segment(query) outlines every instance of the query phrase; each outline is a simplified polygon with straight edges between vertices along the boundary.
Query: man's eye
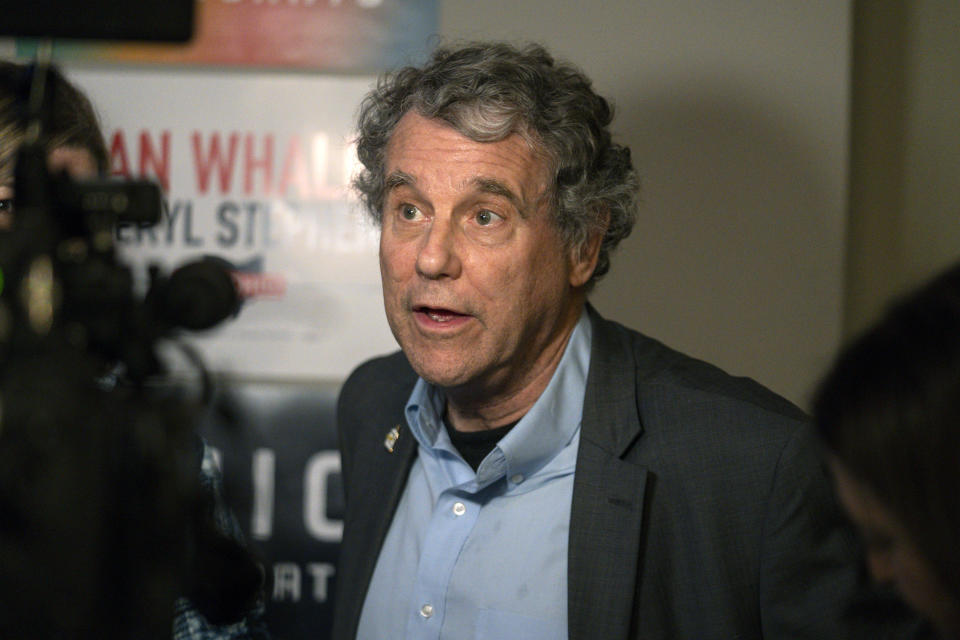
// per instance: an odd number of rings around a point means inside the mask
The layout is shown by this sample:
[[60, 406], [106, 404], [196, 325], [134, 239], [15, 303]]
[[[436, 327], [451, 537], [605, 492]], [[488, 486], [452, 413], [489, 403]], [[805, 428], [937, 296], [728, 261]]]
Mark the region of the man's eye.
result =
[[12, 198], [8, 198], [6, 199], [0, 199], [0, 212], [12, 211], [13, 209], [14, 202]]
[[503, 220], [501, 216], [488, 210], [482, 210], [477, 212], [475, 219], [480, 226], [487, 226], [499, 220]]
[[420, 216], [420, 212], [418, 208], [412, 205], [402, 205], [400, 210], [400, 214], [402, 218], [409, 221], [416, 220]]

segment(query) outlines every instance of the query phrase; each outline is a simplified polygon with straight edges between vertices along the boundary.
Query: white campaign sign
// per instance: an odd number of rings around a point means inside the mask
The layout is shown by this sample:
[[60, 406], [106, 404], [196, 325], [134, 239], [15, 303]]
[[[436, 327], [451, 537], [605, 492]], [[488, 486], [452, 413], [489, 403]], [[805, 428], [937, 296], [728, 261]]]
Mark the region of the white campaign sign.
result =
[[118, 234], [124, 259], [144, 273], [147, 263], [158, 263], [167, 271], [187, 261], [206, 256], [218, 256], [232, 264], [247, 299], [238, 318], [192, 340], [211, 369], [245, 377], [279, 379], [342, 379], [359, 361], [397, 348], [384, 318], [377, 258], [377, 234], [345, 187], [357, 163], [351, 141], [354, 117], [361, 98], [374, 81], [370, 78], [336, 77], [294, 73], [67, 67], [66, 72], [90, 96], [102, 118], [115, 174], [156, 178], [164, 188], [169, 205], [166, 220], [151, 230], [124, 229]]

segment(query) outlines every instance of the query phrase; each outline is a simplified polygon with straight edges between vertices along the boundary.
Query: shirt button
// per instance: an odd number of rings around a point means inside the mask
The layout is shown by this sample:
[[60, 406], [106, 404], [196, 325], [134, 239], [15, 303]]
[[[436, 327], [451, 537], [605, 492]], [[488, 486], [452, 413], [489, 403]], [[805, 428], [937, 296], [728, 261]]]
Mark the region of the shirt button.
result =
[[434, 610], [431, 604], [424, 604], [421, 608], [419, 614], [424, 618], [429, 618], [433, 616]]
[[516, 474], [511, 477], [511, 482], [514, 484], [519, 484], [523, 482], [525, 477], [521, 474]]
[[466, 513], [466, 509], [465, 505], [461, 502], [456, 502], [453, 506], [453, 513], [458, 517], [463, 515]]

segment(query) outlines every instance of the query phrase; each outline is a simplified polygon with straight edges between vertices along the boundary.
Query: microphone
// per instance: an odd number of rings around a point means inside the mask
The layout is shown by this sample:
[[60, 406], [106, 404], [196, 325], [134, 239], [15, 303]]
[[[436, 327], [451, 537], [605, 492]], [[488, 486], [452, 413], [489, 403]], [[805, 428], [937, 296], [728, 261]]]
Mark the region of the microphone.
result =
[[224, 260], [209, 255], [200, 260], [188, 263], [174, 270], [162, 286], [158, 295], [157, 306], [164, 324], [172, 328], [176, 327], [197, 330], [210, 329], [228, 318], [238, 315], [243, 300], [231, 273], [233, 267]]

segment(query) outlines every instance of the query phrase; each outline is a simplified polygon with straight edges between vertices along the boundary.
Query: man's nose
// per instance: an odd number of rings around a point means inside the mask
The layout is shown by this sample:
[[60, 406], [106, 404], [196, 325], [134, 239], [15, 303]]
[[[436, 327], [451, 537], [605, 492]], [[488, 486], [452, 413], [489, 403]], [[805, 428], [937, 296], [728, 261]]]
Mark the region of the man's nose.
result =
[[456, 231], [449, 218], [435, 217], [423, 238], [416, 264], [418, 274], [425, 278], [432, 279], [447, 277], [456, 279], [460, 274], [461, 266], [457, 244]]

